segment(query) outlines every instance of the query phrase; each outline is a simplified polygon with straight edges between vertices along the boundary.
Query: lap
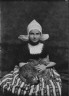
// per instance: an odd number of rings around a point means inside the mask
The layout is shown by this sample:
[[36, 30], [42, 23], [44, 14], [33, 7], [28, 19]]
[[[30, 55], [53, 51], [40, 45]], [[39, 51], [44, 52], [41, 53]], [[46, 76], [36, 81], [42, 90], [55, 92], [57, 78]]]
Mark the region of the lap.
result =
[[60, 96], [61, 94], [61, 80], [60, 75], [55, 71], [57, 70], [52, 69], [49, 71], [53, 74], [51, 74], [52, 76], [53, 77], [48, 79], [44, 78], [38, 78], [40, 79], [40, 83], [37, 85], [33, 85], [27, 84], [20, 79], [19, 74], [19, 67], [17, 66], [15, 66], [14, 70], [10, 72], [10, 73], [6, 75], [1, 79], [0, 84], [1, 85], [4, 90], [5, 88], [8, 92], [12, 92], [11, 93], [20, 95], [21, 94], [25, 95], [26, 94], [30, 94], [28, 95], [35, 94], [37, 96], [37, 94], [43, 94], [41, 95], [45, 94], [50, 95], [48, 94], [53, 94], [53, 96], [55, 96], [55, 94], [60, 94], [56, 96]]

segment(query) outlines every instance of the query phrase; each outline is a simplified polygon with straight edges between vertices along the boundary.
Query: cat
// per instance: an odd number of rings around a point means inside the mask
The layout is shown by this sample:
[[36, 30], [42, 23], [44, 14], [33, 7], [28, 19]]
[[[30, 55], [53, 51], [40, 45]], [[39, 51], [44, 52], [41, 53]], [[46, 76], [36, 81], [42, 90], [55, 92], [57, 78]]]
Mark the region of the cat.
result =
[[38, 64], [42, 64], [47, 65], [49, 63], [49, 59], [46, 57], [47, 58], [37, 60], [31, 59], [29, 61], [26, 65], [22, 66], [19, 70], [19, 75], [22, 81], [27, 82], [25, 83], [37, 85], [39, 82], [40, 84], [39, 78], [38, 80], [39, 76], [45, 76], [47, 74], [47, 70], [45, 70], [41, 72], [40, 72], [34, 67], [38, 65]]

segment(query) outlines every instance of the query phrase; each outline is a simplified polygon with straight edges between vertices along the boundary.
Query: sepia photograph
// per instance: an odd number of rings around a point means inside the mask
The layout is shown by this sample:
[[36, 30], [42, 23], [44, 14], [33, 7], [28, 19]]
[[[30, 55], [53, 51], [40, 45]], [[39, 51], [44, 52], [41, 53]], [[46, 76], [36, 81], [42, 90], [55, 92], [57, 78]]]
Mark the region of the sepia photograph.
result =
[[69, 96], [69, 49], [69, 17], [68, 0], [25, 0], [9, 0], [11, 1], [5, 0], [4, 1], [0, 1], [0, 96]]

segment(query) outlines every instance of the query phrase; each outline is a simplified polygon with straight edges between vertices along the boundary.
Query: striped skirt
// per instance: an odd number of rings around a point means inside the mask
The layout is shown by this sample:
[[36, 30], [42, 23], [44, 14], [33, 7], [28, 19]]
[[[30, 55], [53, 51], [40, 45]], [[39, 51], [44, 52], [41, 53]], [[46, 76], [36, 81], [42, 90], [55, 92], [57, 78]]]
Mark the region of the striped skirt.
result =
[[40, 83], [37, 85], [33, 85], [27, 84], [20, 79], [19, 74], [19, 67], [17, 66], [15, 66], [14, 70], [10, 72], [10, 73], [6, 75], [2, 78], [0, 80], [0, 85], [2, 89], [2, 90], [4, 93], [6, 89], [7, 92], [12, 92], [10, 93], [24, 96], [28, 95], [26, 96], [61, 96], [61, 92], [62, 84], [60, 76], [56, 71], [57, 70], [51, 69], [53, 68], [49, 69], [51, 73], [51, 78], [47, 79], [47, 80], [44, 78], [38, 78], [40, 79]]

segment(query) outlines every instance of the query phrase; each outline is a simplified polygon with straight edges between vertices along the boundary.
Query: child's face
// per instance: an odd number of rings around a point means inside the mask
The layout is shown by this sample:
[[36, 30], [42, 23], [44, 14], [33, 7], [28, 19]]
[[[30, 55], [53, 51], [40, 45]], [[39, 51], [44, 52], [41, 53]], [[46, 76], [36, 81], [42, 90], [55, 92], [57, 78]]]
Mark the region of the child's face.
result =
[[34, 43], [38, 42], [39, 41], [41, 36], [41, 31], [40, 33], [37, 29], [33, 29], [35, 30], [30, 31], [29, 35], [29, 39]]

